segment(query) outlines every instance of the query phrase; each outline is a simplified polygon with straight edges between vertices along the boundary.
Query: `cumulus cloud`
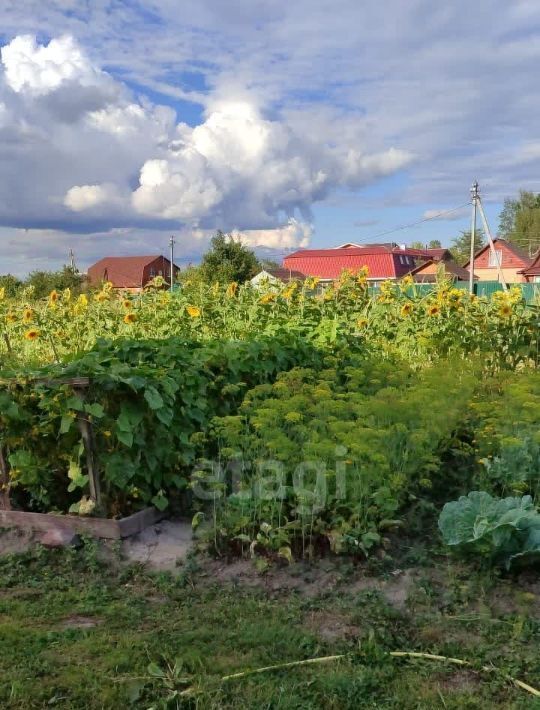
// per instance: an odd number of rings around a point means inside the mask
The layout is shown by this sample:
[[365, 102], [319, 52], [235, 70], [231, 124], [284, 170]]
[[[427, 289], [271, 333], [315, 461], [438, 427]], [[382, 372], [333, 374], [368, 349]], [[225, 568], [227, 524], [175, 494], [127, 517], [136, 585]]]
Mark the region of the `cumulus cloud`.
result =
[[235, 230], [232, 231], [232, 236], [241, 241], [245, 246], [252, 247], [265, 246], [274, 249], [286, 249], [299, 247], [303, 248], [308, 246], [313, 233], [313, 225], [301, 222], [292, 217], [287, 224], [274, 229], [260, 230], [249, 230], [242, 232]]
[[84, 231], [125, 226], [163, 228], [182, 225], [193, 234], [219, 228], [225, 231], [237, 230], [246, 243], [282, 247], [306, 245], [312, 233], [311, 207], [338, 188], [354, 189], [397, 171], [410, 162], [411, 154], [394, 147], [366, 149], [362, 140], [352, 140], [352, 133], [305, 132], [297, 117], [274, 111], [270, 114], [260, 97], [245, 87], [222, 84], [207, 95], [203, 115], [198, 125], [189, 125], [169, 107], [152, 103], [94, 64], [73, 37], [66, 34], [41, 45], [32, 35], [16, 37], [1, 49], [0, 94], [0, 162], [10, 165], [9, 180], [0, 180], [0, 223], [20, 227]]
[[244, 100], [218, 103], [212, 107], [203, 123], [192, 129], [185, 125], [178, 128], [179, 140], [171, 144], [165, 158], [148, 160], [141, 169], [140, 185], [133, 195], [133, 206], [140, 213], [158, 217], [193, 219], [196, 223], [234, 225], [244, 230], [256, 225], [269, 227], [285, 217], [292, 218], [297, 210], [302, 216], [308, 216], [312, 205], [326, 197], [330, 191], [339, 187], [357, 187], [395, 172], [410, 162], [411, 154], [394, 148], [372, 154], [350, 149], [347, 144], [331, 144], [300, 133], [283, 121], [269, 120], [252, 104]]

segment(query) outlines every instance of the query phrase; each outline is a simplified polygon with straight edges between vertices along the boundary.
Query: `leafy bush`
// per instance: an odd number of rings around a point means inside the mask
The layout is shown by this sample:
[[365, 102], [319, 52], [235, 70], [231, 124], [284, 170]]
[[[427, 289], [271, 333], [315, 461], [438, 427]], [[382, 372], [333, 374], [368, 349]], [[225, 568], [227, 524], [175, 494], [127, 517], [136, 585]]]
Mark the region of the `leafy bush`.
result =
[[[368, 358], [354, 357], [345, 362], [327, 359], [327, 368], [320, 372], [300, 367], [279, 376], [276, 384], [259, 386], [248, 392], [238, 414], [214, 420], [214, 432], [219, 444], [220, 470], [203, 465], [194, 483], [198, 488], [206, 483], [213, 491], [214, 545], [278, 553], [308, 555], [321, 546], [336, 552], [346, 551], [367, 552], [383, 539], [384, 531], [401, 523], [395, 519], [400, 510], [417, 496], [426, 495], [437, 481], [442, 454], [452, 442], [452, 433], [460, 421], [475, 379], [474, 368], [448, 363], [415, 373], [405, 364], [392, 361], [376, 362]], [[232, 489], [223, 469], [227, 468], [236, 482]]]
[[477, 477], [477, 487], [496, 495], [531, 494], [537, 503], [540, 495], [540, 371], [522, 371], [513, 373], [501, 373], [473, 404], [477, 459], [480, 465]]
[[537, 559], [540, 552], [540, 515], [530, 496], [499, 498], [494, 498], [485, 491], [472, 491], [466, 496], [445, 504], [439, 518], [439, 528], [446, 544], [455, 547], [464, 552], [486, 557], [491, 561], [503, 564], [508, 568], [517, 561], [524, 561], [532, 557]]
[[[84, 451], [76, 422], [77, 412], [93, 421], [107, 513], [114, 515], [127, 512], [150, 502], [161, 508], [166, 507], [169, 493], [185, 488], [190, 465], [203, 453], [204, 431], [211, 417], [233, 413], [247, 388], [274, 379], [277, 373], [302, 362], [314, 364], [320, 359], [318, 351], [294, 337], [283, 337], [253, 341], [195, 344], [174, 337], [165, 341], [100, 341], [92, 351], [64, 366], [52, 366], [35, 372], [31, 378], [14, 373], [0, 389], [0, 444], [6, 448], [11, 467], [10, 489], [25, 507], [37, 510], [77, 508], [77, 503], [87, 486]], [[84, 400], [68, 386], [56, 386], [51, 380], [87, 376], [92, 382]]]

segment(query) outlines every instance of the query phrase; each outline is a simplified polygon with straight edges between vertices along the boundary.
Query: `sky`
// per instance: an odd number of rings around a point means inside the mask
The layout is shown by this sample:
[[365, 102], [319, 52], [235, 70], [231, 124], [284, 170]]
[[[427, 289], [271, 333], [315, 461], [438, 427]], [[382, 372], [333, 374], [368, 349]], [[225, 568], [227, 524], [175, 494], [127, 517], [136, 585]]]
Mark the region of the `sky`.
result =
[[[178, 262], [197, 262], [216, 229], [234, 233], [250, 247], [264, 247], [278, 258], [299, 247], [324, 247], [350, 242], [441, 240], [444, 245], [470, 225], [469, 187], [477, 178], [493, 233], [503, 201], [524, 189], [540, 192], [540, 5], [537, 0], [455, 0], [451, 3], [392, 0], [180, 0], [0, 0], [0, 273], [60, 268], [72, 248], [81, 270], [105, 255], [166, 253], [170, 235], [175, 235]], [[413, 224], [443, 212], [442, 216], [386, 235], [395, 227]]]

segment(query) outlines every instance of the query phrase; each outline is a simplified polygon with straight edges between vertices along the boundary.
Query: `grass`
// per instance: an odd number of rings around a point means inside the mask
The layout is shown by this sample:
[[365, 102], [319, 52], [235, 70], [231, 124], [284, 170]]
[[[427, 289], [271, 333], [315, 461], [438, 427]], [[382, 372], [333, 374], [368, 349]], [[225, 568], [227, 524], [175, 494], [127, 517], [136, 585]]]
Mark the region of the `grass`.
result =
[[[203, 564], [189, 563], [179, 576], [151, 575], [139, 567], [125, 568], [113, 560], [102, 561], [95, 544], [87, 542], [81, 550], [49, 551], [42, 549], [0, 560], [0, 706], [4, 708], [88, 708], [149, 707], [310, 709], [321, 708], [536, 708], [540, 703], [496, 674], [479, 671], [481, 665], [492, 665], [513, 676], [537, 685], [540, 673], [538, 597], [523, 580], [505, 580], [426, 553], [436, 564], [417, 566], [406, 604], [392, 604], [384, 590], [395, 582], [391, 564], [375, 570], [380, 589], [360, 589], [354, 582], [359, 573], [347, 563], [335, 566], [341, 585], [338, 591], [319, 589], [318, 594], [275, 590], [263, 584], [253, 588], [211, 580]], [[221, 682], [221, 676], [267, 665], [341, 653], [349, 654], [347, 659], [322, 665], [300, 667]], [[426, 651], [471, 660], [473, 668], [457, 668], [444, 663], [390, 658], [386, 652], [396, 650]], [[174, 693], [191, 686], [198, 692], [186, 699]], [[317, 567], [304, 572], [316, 577]]]

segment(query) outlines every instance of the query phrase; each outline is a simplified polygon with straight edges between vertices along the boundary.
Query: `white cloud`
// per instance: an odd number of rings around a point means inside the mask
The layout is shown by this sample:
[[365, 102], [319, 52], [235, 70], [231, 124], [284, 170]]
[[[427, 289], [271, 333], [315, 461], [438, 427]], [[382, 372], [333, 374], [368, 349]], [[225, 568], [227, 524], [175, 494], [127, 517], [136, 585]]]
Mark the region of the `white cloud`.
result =
[[352, 187], [368, 183], [379, 177], [394, 173], [411, 160], [410, 154], [393, 148], [375, 154], [365, 154], [358, 150], [350, 150], [347, 144], [330, 143], [300, 134], [285, 122], [266, 119], [254, 104], [244, 101], [219, 102], [213, 105], [204, 122], [192, 129], [184, 125], [179, 127], [180, 140], [172, 144], [163, 159], [146, 161], [140, 173], [140, 186], [133, 194], [133, 205], [138, 212], [156, 217], [190, 219], [197, 223], [223, 225], [227, 230], [234, 224], [244, 230], [256, 225], [270, 227], [286, 218], [292, 218], [296, 211], [308, 216], [312, 204], [321, 200], [333, 189], [345, 186]]
[[17, 36], [1, 50], [1, 57], [7, 83], [14, 92], [19, 93], [28, 92], [35, 95], [43, 95], [55, 90], [68, 81], [76, 81], [85, 86], [100, 83], [104, 75], [92, 66], [72, 37], [66, 36], [51, 40], [47, 46], [38, 45], [35, 37], [29, 35]]
[[71, 36], [65, 35], [40, 46], [32, 35], [17, 36], [1, 50], [3, 76], [0, 71], [0, 165], [9, 163], [9, 180], [3, 180], [0, 166], [0, 224], [79, 231], [102, 230], [120, 226], [185, 227], [192, 230], [239, 229], [248, 243], [284, 246], [306, 244], [312, 232], [311, 207], [338, 188], [353, 189], [398, 171], [412, 159], [409, 153], [401, 149], [377, 146], [377, 150], [368, 150], [353, 127], [344, 132], [305, 131], [297, 115], [267, 110], [259, 95], [237, 82], [224, 82], [207, 94], [203, 118], [195, 127], [179, 121], [171, 107], [155, 105], [146, 98], [136, 97], [128, 87], [97, 67]]
[[232, 231], [232, 236], [241, 240], [244, 245], [251, 247], [265, 246], [274, 249], [302, 248], [308, 246], [313, 233], [313, 225], [301, 222], [293, 218], [285, 225], [274, 229], [260, 230], [249, 230], [242, 232], [235, 230]]
[[470, 208], [466, 207], [456, 209], [443, 209], [445, 208], [426, 210], [422, 216], [425, 220], [448, 221], [452, 221], [461, 220], [470, 213]]

